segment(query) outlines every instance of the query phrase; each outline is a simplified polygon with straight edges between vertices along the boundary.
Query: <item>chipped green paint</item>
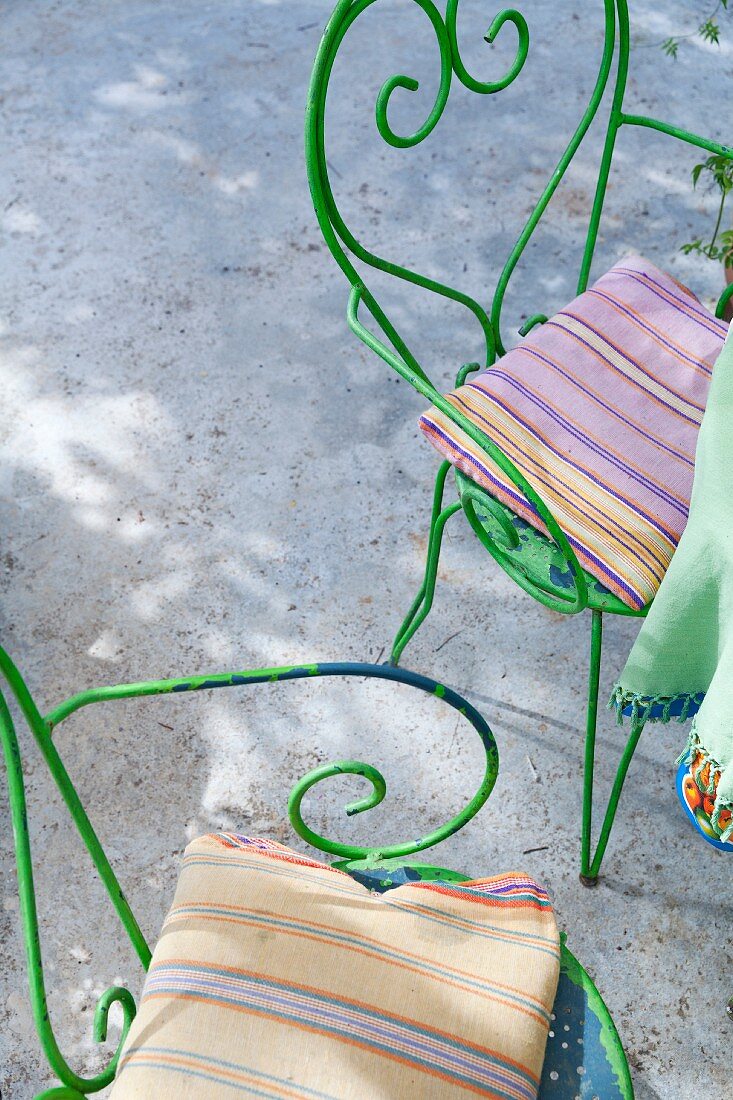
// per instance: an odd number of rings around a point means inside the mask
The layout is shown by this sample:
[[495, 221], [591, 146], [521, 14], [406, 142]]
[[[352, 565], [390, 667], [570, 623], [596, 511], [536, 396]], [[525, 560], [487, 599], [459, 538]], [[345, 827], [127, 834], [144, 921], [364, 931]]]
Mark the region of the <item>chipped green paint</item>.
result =
[[405, 858], [439, 843], [462, 828], [482, 807], [491, 793], [498, 773], [498, 751], [490, 728], [477, 710], [450, 688], [426, 677], [387, 665], [355, 667], [372, 670], [365, 675], [407, 683], [428, 693], [446, 703], [468, 720], [481, 739], [485, 754], [485, 771], [477, 792], [466, 806], [448, 822], [417, 840], [377, 847], [349, 845], [331, 840], [316, 833], [303, 821], [300, 810], [302, 801], [307, 792], [319, 782], [335, 775], [352, 774], [366, 779], [373, 785], [370, 794], [344, 808], [348, 817], [376, 807], [384, 800], [387, 788], [385, 779], [377, 769], [360, 761], [345, 761], [324, 765], [311, 771], [297, 783], [290, 794], [288, 810], [292, 826], [301, 837], [315, 847], [361, 865], [365, 861], [370, 866], [383, 865], [385, 861], [400, 860], [402, 866], [418, 866], [405, 863]]
[[[640, 610], [630, 608], [593, 576], [582, 569], [586, 598], [578, 600], [575, 590], [574, 574], [560, 547], [460, 472], [456, 470], [455, 477], [460, 498], [470, 492], [474, 509], [467, 517], [478, 538], [504, 569], [509, 574], [538, 600], [563, 613], [576, 613], [586, 607], [616, 614], [637, 617], [647, 615], [648, 606]], [[498, 537], [491, 520], [502, 522], [502, 536], [509, 528], [513, 533], [512, 539]]]
[[227, 673], [131, 683], [93, 688], [73, 695], [47, 714], [45, 720], [50, 728], [54, 728], [62, 721], [76, 711], [95, 702], [204, 690], [283, 680], [318, 675], [320, 666], [315, 663], [258, 670], [239, 670]]
[[[370, 889], [382, 891], [413, 881], [466, 882], [467, 875], [408, 858], [453, 834], [475, 815], [490, 795], [498, 770], [498, 753], [490, 728], [478, 711], [452, 689], [427, 677], [391, 666], [356, 663], [310, 664], [125, 684], [93, 689], [74, 695], [52, 710], [44, 721], [15, 665], [0, 647], [0, 672], [37, 741], [128, 936], [136, 945], [144, 969], [151, 956], [50, 737], [51, 719], [57, 723], [86, 705], [123, 699], [276, 682], [319, 676], [374, 678], [405, 684], [438, 698], [465, 717], [482, 741], [487, 762], [480, 787], [468, 805], [448, 823], [414, 841], [396, 845], [364, 848], [336, 843], [316, 834], [301, 820], [300, 807], [303, 796], [321, 780], [336, 775], [354, 775], [368, 780], [372, 789], [368, 795], [346, 806], [347, 815], [359, 814], [381, 803], [386, 794], [386, 782], [378, 769], [359, 761], [342, 761], [315, 769], [297, 783], [290, 797], [289, 812], [297, 832], [316, 847], [345, 857], [334, 864]], [[105, 1042], [107, 1014], [112, 1004], [119, 1003], [123, 1011], [123, 1033], [105, 1069], [94, 1078], [82, 1079], [66, 1063], [57, 1047], [48, 1015], [33, 884], [33, 874], [20, 749], [10, 712], [0, 691], [0, 734], [6, 761], [16, 855], [22, 922], [27, 955], [31, 1001], [40, 1041], [50, 1065], [64, 1086], [44, 1091], [36, 1100], [78, 1100], [104, 1087], [112, 1080], [121, 1048], [136, 1009], [131, 993], [120, 987], [111, 987], [100, 998], [94, 1016], [94, 1039]], [[625, 1061], [614, 1027], [595, 988], [577, 963], [563, 947], [562, 966], [574, 975], [585, 975], [583, 987], [589, 1007], [599, 1019], [606, 1050], [622, 1078]], [[620, 1100], [631, 1100], [632, 1094], [623, 1092]], [[584, 1060], [590, 1056], [590, 1046], [582, 1052]]]

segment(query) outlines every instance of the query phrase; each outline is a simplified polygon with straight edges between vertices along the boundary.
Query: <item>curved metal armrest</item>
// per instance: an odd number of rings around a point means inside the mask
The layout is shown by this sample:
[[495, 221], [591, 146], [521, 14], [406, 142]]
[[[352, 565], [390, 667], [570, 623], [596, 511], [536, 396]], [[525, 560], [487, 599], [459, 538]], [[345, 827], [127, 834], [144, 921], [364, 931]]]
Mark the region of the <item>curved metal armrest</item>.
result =
[[[573, 578], [574, 591], [541, 589], [525, 580], [500, 544], [510, 550], [517, 546], [517, 534], [505, 520], [495, 499], [474, 482], [469, 490], [460, 495], [469, 522], [477, 535], [499, 563], [528, 591], [553, 609], [566, 613], [580, 613], [588, 604], [587, 582], [575, 552], [547, 505], [521, 472], [488, 435], [476, 426], [439, 391], [421, 370], [411, 367], [364, 326], [358, 318], [358, 307], [367, 292], [361, 285], [352, 288], [347, 313], [349, 326], [359, 338], [405, 379], [438, 410], [446, 416], [476, 444], [489, 461], [495, 464], [525, 498], [559, 549]], [[488, 511], [498, 521], [502, 534], [499, 538], [489, 535], [476, 514], [476, 504]]]
[[[378, 847], [349, 845], [327, 839], [312, 831], [301, 817], [301, 803], [306, 793], [318, 782], [331, 776], [350, 774], [367, 779], [372, 788], [371, 793], [346, 807], [347, 816], [360, 813], [381, 803], [386, 793], [386, 782], [378, 769], [359, 761], [341, 761], [312, 770], [295, 785], [289, 800], [289, 817], [296, 832], [315, 847], [345, 858], [344, 868], [366, 868], [423, 867], [404, 858], [433, 846], [459, 830], [476, 814], [490, 796], [498, 773], [498, 752], [492, 732], [481, 714], [455, 691], [427, 677], [400, 668], [364, 663], [327, 663], [242, 671], [126, 684], [90, 689], [72, 696], [42, 717], [21, 675], [6, 652], [0, 646], [0, 679], [13, 695], [39, 747], [126, 932], [146, 970], [152, 955], [54, 744], [51, 731], [73, 713], [92, 703], [326, 676], [374, 678], [401, 683], [434, 696], [463, 716], [481, 740], [485, 756], [484, 774], [475, 795], [452, 819], [430, 832], [400, 844]], [[123, 1010], [122, 1034], [105, 1069], [94, 1077], [82, 1078], [70, 1067], [61, 1053], [52, 1028], [47, 1007], [21, 753], [11, 713], [0, 690], [0, 741], [5, 757], [14, 837], [22, 923], [27, 956], [31, 1000], [37, 1032], [49, 1065], [64, 1087], [44, 1094], [54, 1098], [83, 1096], [100, 1090], [113, 1080], [117, 1063], [136, 1010], [133, 996], [123, 987], [112, 986], [99, 999], [94, 1017], [95, 1041], [106, 1041], [108, 1009], [117, 1002]]]
[[[117, 1045], [105, 1068], [91, 1078], [83, 1078], [70, 1067], [61, 1052], [50, 1020], [47, 1003], [35, 892], [22, 760], [13, 720], [4, 696], [0, 690], [0, 738], [6, 765], [10, 810], [13, 827], [21, 918], [27, 958], [31, 1005], [37, 1034], [51, 1070], [66, 1088], [62, 1091], [52, 1090], [51, 1096], [79, 1096], [98, 1091], [112, 1081], [123, 1045], [136, 1012], [134, 999], [128, 990], [119, 986], [111, 986], [98, 999], [93, 1019], [93, 1034], [96, 1042], [106, 1041], [109, 1010], [114, 1003], [122, 1008], [122, 1029]], [[61, 760], [51, 740], [49, 728], [41, 717], [21, 676], [4, 650], [0, 646], [0, 674], [14, 696], [32, 732], [120, 918], [144, 967], [148, 965], [150, 954], [148, 947]]]

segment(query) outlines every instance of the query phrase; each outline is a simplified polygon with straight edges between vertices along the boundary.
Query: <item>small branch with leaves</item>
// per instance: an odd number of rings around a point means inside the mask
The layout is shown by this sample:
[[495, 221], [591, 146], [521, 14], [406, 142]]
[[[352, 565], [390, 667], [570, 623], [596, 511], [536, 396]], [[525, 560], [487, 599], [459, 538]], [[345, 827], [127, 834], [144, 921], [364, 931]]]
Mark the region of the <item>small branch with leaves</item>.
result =
[[705, 242], [700, 238], [682, 246], [681, 250], [686, 254], [697, 253], [709, 259], [721, 262], [726, 266], [732, 266], [733, 252], [733, 230], [725, 230], [721, 232], [721, 227], [726, 200], [733, 187], [733, 162], [727, 156], [713, 155], [695, 166], [692, 171], [693, 186], [696, 187], [704, 173], [708, 181], [710, 190], [718, 189], [720, 196], [715, 225], [710, 241]]
[[733, 0], [719, 0], [715, 8], [710, 14], [703, 16], [696, 30], [687, 34], [671, 36], [659, 44], [665, 54], [676, 60], [681, 43], [687, 40], [699, 37], [705, 42], [716, 45], [720, 44], [721, 29], [718, 19], [721, 13], [729, 13], [733, 7]]

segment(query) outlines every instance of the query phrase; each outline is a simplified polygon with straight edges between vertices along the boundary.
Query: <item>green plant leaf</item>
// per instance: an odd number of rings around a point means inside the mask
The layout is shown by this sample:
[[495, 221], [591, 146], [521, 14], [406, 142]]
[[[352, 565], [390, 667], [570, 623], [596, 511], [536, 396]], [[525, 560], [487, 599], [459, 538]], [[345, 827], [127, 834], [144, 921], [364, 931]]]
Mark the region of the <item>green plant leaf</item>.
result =
[[707, 158], [707, 160], [694, 166], [691, 173], [693, 184], [696, 187], [703, 173], [710, 173], [710, 184], [716, 186], [721, 193], [726, 194], [733, 189], [733, 159], [724, 155], [714, 155]]
[[727, 230], [720, 233], [721, 249], [721, 259], [727, 266], [731, 266], [731, 261], [733, 258], [733, 230]]
[[684, 254], [688, 255], [692, 253], [702, 253], [703, 249], [701, 238], [692, 242], [687, 243], [681, 246], [680, 249]]
[[699, 26], [699, 33], [703, 40], [719, 45], [720, 33], [720, 27], [712, 18], [708, 18]]

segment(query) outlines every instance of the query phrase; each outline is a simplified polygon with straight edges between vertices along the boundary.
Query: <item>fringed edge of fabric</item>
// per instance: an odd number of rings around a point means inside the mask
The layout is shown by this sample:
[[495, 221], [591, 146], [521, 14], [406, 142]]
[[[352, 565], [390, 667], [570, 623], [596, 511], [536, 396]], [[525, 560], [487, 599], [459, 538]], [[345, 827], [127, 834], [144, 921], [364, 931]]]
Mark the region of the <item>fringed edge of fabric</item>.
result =
[[[726, 843], [733, 840], [733, 801], [721, 798], [718, 793], [719, 782], [723, 769], [719, 762], [707, 752], [701, 743], [694, 719], [685, 748], [676, 761], [677, 765], [691, 765], [690, 770], [699, 788], [710, 796], [715, 796], [714, 810], [710, 817], [710, 821], [714, 829], [719, 832], [719, 841]], [[721, 828], [720, 819], [722, 811], [728, 811], [731, 815], [725, 828]]]
[[[631, 721], [633, 725], [649, 722], [669, 722], [674, 720], [681, 724], [687, 721], [690, 715], [690, 709], [694, 706], [698, 708], [704, 697], [705, 692], [682, 692], [672, 696], [655, 695], [651, 696], [625, 690], [619, 682], [614, 687], [607, 705], [609, 709], [615, 710], [617, 725], [623, 725], [624, 710], [631, 708]], [[672, 715], [671, 711], [677, 704], [681, 705], [680, 713]], [[661, 709], [659, 713], [652, 713], [656, 707]]]

